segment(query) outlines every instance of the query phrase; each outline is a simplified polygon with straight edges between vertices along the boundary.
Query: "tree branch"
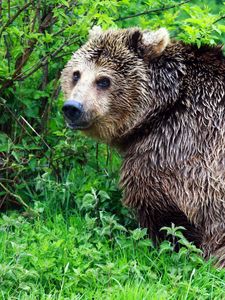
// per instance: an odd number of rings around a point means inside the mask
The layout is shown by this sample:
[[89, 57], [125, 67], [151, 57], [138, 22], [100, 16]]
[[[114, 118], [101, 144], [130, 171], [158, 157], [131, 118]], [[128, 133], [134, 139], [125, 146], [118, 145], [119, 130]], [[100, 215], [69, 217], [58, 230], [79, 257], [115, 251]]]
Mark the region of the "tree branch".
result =
[[8, 6], [8, 19], [12, 18], [11, 17], [10, 11], [11, 9], [11, 5], [10, 0], [8, 0], [8, 4], [7, 2]]
[[32, 23], [31, 28], [31, 32], [34, 32], [35, 26], [35, 25], [37, 18], [40, 18], [40, 6], [41, 2], [40, 1], [42, 0], [39, 0], [37, 4], [36, 10]]
[[9, 19], [8, 20], [2, 27], [0, 31], [0, 36], [1, 36], [3, 32], [8, 26], [12, 24], [17, 17], [25, 10], [33, 3], [33, 0], [32, 0], [26, 4], [17, 11], [17, 13], [16, 13]]
[[192, 0], [186, 0], [182, 2], [180, 2], [180, 3], [169, 6], [163, 6], [160, 8], [149, 10], [135, 14], [119, 18], [114, 20], [114, 22], [116, 22], [132, 18], [148, 14], [156, 13], [178, 7], [187, 3], [191, 1]]
[[225, 19], [225, 15], [222, 15], [222, 16], [218, 18], [218, 19], [213, 22], [213, 24], [214, 24], [222, 20], [223, 19]]
[[[68, 46], [71, 39], [62, 44], [62, 46], [58, 48], [55, 52], [50, 55], [47, 55], [45, 61], [41, 60], [38, 64], [33, 71], [23, 77], [23, 73], [22, 75], [21, 72], [23, 68], [26, 64], [31, 55], [34, 50], [37, 43], [37, 39], [32, 39], [28, 41], [28, 47], [24, 49], [24, 51], [21, 55], [21, 56], [17, 58], [16, 65], [15, 64], [16, 69], [12, 75], [11, 78], [3, 82], [2, 81], [2, 85], [0, 89], [0, 93], [5, 89], [13, 85], [14, 81], [21, 80], [22, 80], [28, 77], [41, 67], [45, 65], [47, 63], [47, 59], [50, 57], [54, 57], [55, 56], [61, 51], [64, 46]], [[37, 32], [42, 33], [50, 26], [51, 26], [57, 21], [56, 17], [53, 17], [53, 9], [46, 14], [40, 24], [38, 29]], [[4, 29], [13, 22], [18, 15], [25, 9], [24, 5], [10, 20], [12, 21], [6, 23], [0, 31], [0, 36]], [[27, 5], [26, 3], [26, 7], [34, 2], [31, 0]], [[63, 7], [63, 5], [60, 5], [56, 7], [57, 9]], [[62, 32], [60, 30], [58, 33]]]
[[39, 63], [34, 66], [30, 68], [30, 72], [26, 74], [24, 73], [19, 76], [15, 77], [14, 80], [21, 81], [22, 81], [30, 76], [47, 63], [49, 58], [53, 59], [54, 58], [56, 57], [58, 53], [62, 51], [65, 46], [70, 46], [73, 42], [74, 44], [74, 38], [76, 38], [78, 37], [75, 33], [71, 38], [67, 40], [59, 47], [52, 53], [50, 53], [47, 55], [41, 58]]
[[[4, 105], [3, 106], [9, 113], [12, 117], [17, 123], [31, 138], [36, 145], [37, 143], [37, 142], [27, 129], [21, 122], [14, 113], [6, 104], [7, 101], [4, 98], [0, 97], [0, 100], [3, 102], [0, 102], [0, 105]], [[25, 123], [40, 139], [49, 150], [53, 150], [51, 148], [43, 138], [43, 137], [39, 135], [33, 127], [21, 116], [20, 117]]]
[[0, 0], [0, 27], [2, 23], [2, 0]]
[[8, 194], [13, 197], [17, 199], [19, 202], [21, 204], [25, 207], [33, 212], [34, 212], [32, 208], [29, 207], [19, 195], [15, 194], [12, 192], [5, 186], [1, 183], [0, 184], [0, 185], [7, 193]]

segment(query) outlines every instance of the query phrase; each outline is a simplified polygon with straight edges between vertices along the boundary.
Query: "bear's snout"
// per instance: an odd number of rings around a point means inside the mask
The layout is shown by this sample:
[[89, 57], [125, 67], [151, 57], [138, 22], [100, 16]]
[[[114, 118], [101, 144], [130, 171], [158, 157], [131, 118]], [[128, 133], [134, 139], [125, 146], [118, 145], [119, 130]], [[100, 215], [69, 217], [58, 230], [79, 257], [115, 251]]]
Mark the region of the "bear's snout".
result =
[[77, 122], [80, 118], [84, 110], [82, 104], [74, 100], [69, 100], [65, 102], [62, 109], [64, 114], [64, 115], [68, 121], [72, 123]]
[[77, 101], [73, 100], [67, 100], [64, 104], [62, 108], [62, 110], [66, 120], [69, 127], [75, 129], [79, 129], [86, 128], [88, 124], [87, 123], [85, 119], [84, 109], [82, 104]]

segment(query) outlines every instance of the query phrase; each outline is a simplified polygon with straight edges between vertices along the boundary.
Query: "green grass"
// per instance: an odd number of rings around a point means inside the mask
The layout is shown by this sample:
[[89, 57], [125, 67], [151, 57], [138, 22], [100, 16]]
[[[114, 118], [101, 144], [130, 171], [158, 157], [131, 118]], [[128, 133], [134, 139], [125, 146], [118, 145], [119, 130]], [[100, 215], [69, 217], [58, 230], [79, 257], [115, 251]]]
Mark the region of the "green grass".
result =
[[182, 246], [179, 252], [175, 253], [172, 245], [168, 242], [163, 242], [158, 249], [153, 247], [151, 241], [147, 239], [145, 230], [136, 229], [128, 230], [117, 221], [116, 217], [106, 212], [100, 212], [96, 217], [92, 217], [87, 213], [83, 215], [74, 213], [66, 218], [59, 214], [42, 213], [40, 217], [26, 218], [18, 213], [2, 214], [0, 220], [0, 299], [113, 299], [117, 300], [170, 299], [225, 299], [225, 271], [214, 269], [210, 263], [204, 262], [196, 248], [187, 242], [177, 230], [173, 229], [180, 240]]

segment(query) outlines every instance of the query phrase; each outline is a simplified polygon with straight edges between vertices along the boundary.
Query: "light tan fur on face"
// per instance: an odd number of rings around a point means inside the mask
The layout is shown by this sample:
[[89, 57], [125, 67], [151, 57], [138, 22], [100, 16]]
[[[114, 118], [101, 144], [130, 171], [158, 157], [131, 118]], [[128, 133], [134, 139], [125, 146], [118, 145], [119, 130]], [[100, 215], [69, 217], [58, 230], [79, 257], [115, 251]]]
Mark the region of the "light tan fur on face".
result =
[[99, 90], [96, 85], [96, 81], [100, 78], [105, 76], [110, 77], [107, 69], [107, 73], [101, 68], [96, 66], [94, 63], [84, 61], [79, 64], [74, 66], [73, 71], [79, 71], [81, 75], [80, 79], [77, 83], [72, 89], [69, 98], [74, 99], [84, 105], [84, 110], [89, 113], [96, 117], [100, 117], [105, 115], [109, 108], [109, 100], [107, 96], [109, 90], [105, 91], [103, 90]]
[[[106, 76], [110, 79], [110, 74], [108, 69], [107, 71], [91, 62], [84, 60], [78, 63], [73, 65], [68, 65], [64, 70], [62, 74], [62, 80], [64, 80], [64, 84], [62, 86], [65, 97], [68, 101], [68, 99], [76, 101], [82, 104], [86, 113], [91, 116], [92, 120], [99, 119], [105, 116], [109, 109], [109, 100], [108, 93], [110, 93], [110, 88], [107, 90], [101, 90], [97, 88], [96, 83], [98, 79]], [[80, 71], [80, 78], [76, 84], [72, 83], [73, 72]]]

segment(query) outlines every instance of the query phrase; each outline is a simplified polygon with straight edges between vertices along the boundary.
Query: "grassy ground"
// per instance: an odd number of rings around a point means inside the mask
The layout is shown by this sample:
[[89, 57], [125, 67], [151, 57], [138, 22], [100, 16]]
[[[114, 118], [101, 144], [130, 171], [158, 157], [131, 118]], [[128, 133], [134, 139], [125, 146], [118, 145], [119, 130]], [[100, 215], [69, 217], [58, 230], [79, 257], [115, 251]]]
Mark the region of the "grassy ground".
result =
[[175, 253], [172, 245], [168, 242], [163, 242], [158, 250], [153, 247], [151, 241], [146, 238], [146, 231], [138, 229], [128, 230], [118, 223], [115, 217], [109, 213], [100, 211], [98, 215], [92, 217], [87, 213], [83, 216], [74, 213], [65, 218], [60, 214], [43, 213], [38, 217], [24, 217], [18, 213], [2, 214], [0, 220], [0, 299], [114, 299], [118, 300], [165, 299], [225, 299], [225, 271], [216, 269], [202, 260], [198, 250], [184, 239], [177, 229], [167, 229], [171, 233], [175, 233], [180, 241], [182, 246], [179, 252]]

